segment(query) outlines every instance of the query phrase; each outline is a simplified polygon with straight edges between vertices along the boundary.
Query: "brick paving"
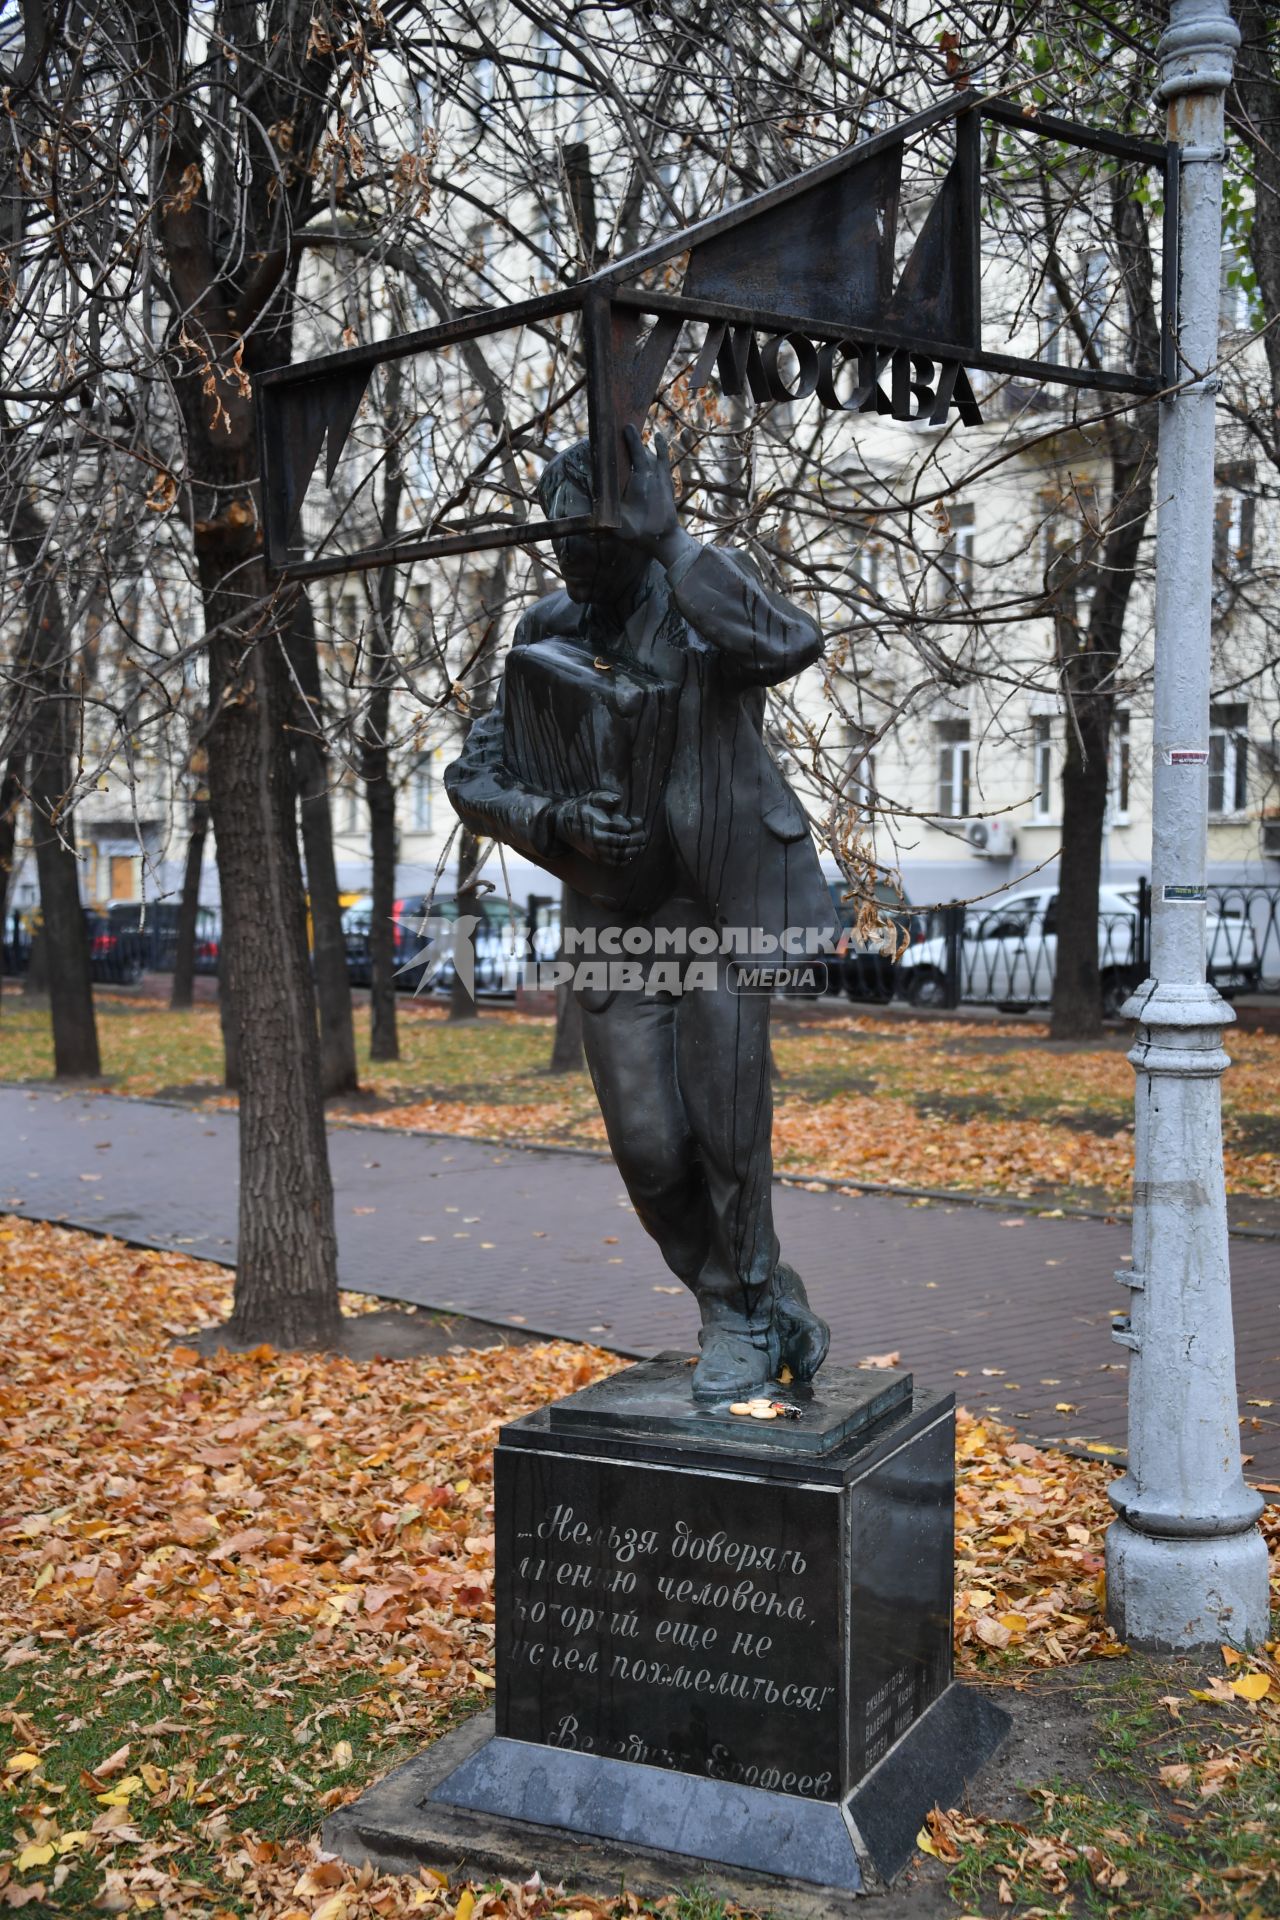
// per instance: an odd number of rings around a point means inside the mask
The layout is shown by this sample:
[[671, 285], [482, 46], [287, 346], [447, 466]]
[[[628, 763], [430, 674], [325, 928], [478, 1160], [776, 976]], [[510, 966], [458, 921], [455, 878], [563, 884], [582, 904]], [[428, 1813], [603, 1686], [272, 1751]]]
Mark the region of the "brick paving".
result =
[[[813, 1302], [833, 1326], [833, 1350], [845, 1360], [896, 1351], [923, 1384], [953, 1387], [970, 1409], [995, 1411], [1037, 1440], [1124, 1446], [1127, 1352], [1108, 1338], [1109, 1320], [1128, 1303], [1112, 1276], [1130, 1251], [1128, 1225], [872, 1195], [809, 1191], [783, 1185], [775, 1205], [784, 1251], [805, 1275]], [[697, 1321], [691, 1298], [666, 1272], [633, 1215], [613, 1164], [599, 1156], [502, 1147], [482, 1142], [347, 1126], [331, 1129], [342, 1283], [352, 1290], [456, 1312], [490, 1323], [599, 1343], [635, 1355], [693, 1346]], [[0, 1208], [231, 1262], [236, 1248], [236, 1115], [94, 1094], [0, 1087]], [[1243, 1445], [1251, 1478], [1280, 1484], [1280, 1242], [1234, 1239], [1232, 1249]]]

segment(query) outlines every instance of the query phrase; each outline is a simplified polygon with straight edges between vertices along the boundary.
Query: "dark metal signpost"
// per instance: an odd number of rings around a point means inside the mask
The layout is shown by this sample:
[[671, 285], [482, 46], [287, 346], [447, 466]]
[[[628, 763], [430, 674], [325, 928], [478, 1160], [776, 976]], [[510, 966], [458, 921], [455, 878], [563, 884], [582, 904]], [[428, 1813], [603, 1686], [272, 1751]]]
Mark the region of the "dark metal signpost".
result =
[[[264, 528], [268, 565], [293, 580], [548, 539], [584, 527], [614, 529], [627, 467], [623, 429], [645, 421], [685, 322], [704, 322], [707, 331], [689, 377], [695, 391], [716, 379], [721, 392], [763, 402], [816, 398], [828, 408], [902, 420], [982, 422], [969, 371], [1146, 398], [1171, 382], [1175, 369], [1169, 262], [1177, 248], [1178, 150], [1025, 113], [1009, 101], [959, 94], [817, 166], [610, 265], [570, 288], [267, 373], [257, 383], [262, 451]], [[456, 526], [447, 517], [386, 546], [341, 553], [309, 552], [299, 537], [302, 504], [323, 450], [330, 481], [374, 369], [387, 361], [437, 354], [464, 342], [576, 313], [582, 318], [589, 428], [596, 461], [593, 514], [577, 522], [505, 518], [501, 524]], [[1160, 180], [1165, 209], [1165, 355], [1161, 377], [1076, 367], [987, 350], [982, 343], [981, 276], [982, 132], [992, 125], [1149, 167]], [[896, 268], [903, 152], [920, 136], [950, 124], [955, 153], [900, 272]], [[688, 254], [679, 291], [636, 284]], [[790, 349], [790, 371], [780, 361], [784, 342]]]

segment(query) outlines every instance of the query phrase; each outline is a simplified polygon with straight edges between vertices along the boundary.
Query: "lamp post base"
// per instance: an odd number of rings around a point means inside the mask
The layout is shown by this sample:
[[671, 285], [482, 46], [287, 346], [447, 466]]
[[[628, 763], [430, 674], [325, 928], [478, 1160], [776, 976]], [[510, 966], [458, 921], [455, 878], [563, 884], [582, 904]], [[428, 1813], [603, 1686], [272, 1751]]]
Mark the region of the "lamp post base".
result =
[[1109, 1528], [1106, 1541], [1107, 1608], [1110, 1622], [1122, 1639], [1136, 1650], [1182, 1652], [1223, 1641], [1239, 1646], [1262, 1644], [1268, 1632], [1268, 1563], [1265, 1542], [1255, 1526], [1239, 1533], [1201, 1538], [1157, 1536], [1139, 1532], [1119, 1518]]

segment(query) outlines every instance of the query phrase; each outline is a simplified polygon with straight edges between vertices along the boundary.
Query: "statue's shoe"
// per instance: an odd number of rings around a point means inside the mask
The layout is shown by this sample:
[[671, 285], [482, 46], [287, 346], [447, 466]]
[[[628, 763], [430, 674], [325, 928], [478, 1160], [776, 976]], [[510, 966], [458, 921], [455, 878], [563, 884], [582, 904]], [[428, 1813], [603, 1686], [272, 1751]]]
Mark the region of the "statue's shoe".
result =
[[796, 1381], [810, 1381], [826, 1359], [830, 1343], [830, 1328], [810, 1307], [802, 1279], [793, 1267], [780, 1262], [773, 1281], [772, 1347], [776, 1351], [778, 1370], [787, 1365]]
[[775, 1347], [768, 1313], [756, 1312], [749, 1316], [712, 1297], [700, 1302], [704, 1322], [699, 1337], [702, 1353], [692, 1377], [692, 1394], [699, 1400], [740, 1399], [769, 1382], [773, 1375], [772, 1355]]

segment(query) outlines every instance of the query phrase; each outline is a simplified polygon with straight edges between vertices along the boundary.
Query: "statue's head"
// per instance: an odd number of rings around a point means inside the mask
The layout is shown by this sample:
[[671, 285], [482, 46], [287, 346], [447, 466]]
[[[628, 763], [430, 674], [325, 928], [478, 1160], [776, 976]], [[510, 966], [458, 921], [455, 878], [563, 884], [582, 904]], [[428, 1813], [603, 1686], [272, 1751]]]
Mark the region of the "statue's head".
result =
[[[616, 604], [629, 598], [650, 564], [643, 551], [610, 531], [574, 533], [554, 539], [552, 543], [568, 595], [577, 604]], [[544, 469], [537, 485], [537, 498], [548, 519], [561, 519], [590, 514], [593, 502], [592, 455], [590, 442], [584, 438], [553, 456]]]

